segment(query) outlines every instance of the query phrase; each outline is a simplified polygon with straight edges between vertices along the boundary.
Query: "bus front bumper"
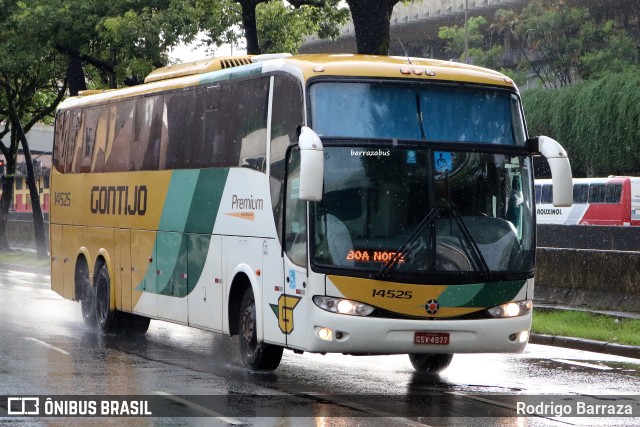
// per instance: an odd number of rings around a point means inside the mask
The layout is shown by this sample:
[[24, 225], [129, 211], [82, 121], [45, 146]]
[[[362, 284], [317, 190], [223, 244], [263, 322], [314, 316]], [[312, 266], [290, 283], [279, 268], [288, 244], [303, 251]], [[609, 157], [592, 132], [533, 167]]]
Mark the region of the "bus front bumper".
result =
[[315, 308], [308, 324], [311, 329], [305, 350], [309, 352], [359, 354], [450, 353], [517, 353], [523, 351], [528, 341], [531, 324], [532, 313], [512, 318], [461, 320], [414, 320], [347, 316], [328, 312]]

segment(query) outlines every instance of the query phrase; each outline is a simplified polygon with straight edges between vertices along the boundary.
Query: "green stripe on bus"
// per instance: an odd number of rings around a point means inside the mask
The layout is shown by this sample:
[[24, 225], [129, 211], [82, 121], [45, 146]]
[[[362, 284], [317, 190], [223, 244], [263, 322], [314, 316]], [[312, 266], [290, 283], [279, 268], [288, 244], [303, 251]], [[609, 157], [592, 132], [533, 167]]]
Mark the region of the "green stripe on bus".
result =
[[201, 170], [195, 187], [188, 214], [185, 231], [192, 233], [208, 234], [212, 233], [215, 220], [217, 216], [229, 171], [228, 167], [223, 169], [205, 169]]
[[174, 170], [171, 179], [168, 189], [158, 230], [184, 232], [190, 210], [186, 207], [190, 207], [199, 178], [200, 170]]
[[141, 282], [135, 289], [168, 296], [185, 297], [194, 289], [202, 273], [207, 257], [211, 236], [215, 223], [229, 171], [229, 168], [217, 169], [212, 168], [200, 170], [179, 170], [173, 172], [166, 199], [154, 247], [155, 256], [145, 276], [146, 290]]
[[438, 298], [439, 303], [444, 307], [479, 307], [483, 308], [496, 306], [512, 300], [526, 284], [526, 280], [519, 280], [515, 281], [510, 281], [449, 286]]

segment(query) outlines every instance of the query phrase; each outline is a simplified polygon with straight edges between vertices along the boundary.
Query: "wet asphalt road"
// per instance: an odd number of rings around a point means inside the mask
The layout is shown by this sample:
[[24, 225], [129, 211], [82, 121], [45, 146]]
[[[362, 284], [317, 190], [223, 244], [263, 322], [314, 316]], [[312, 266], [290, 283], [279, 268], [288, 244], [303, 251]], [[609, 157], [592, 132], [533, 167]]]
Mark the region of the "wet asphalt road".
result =
[[[66, 395], [97, 396], [123, 395], [152, 397], [173, 417], [121, 418], [99, 418], [90, 420], [93, 425], [222, 425], [309, 426], [466, 425], [482, 426], [595, 425], [640, 425], [640, 407], [636, 406], [640, 392], [640, 360], [545, 346], [529, 345], [524, 354], [456, 355], [450, 367], [437, 377], [416, 374], [405, 355], [366, 357], [285, 353], [280, 367], [274, 373], [251, 373], [243, 367], [237, 351], [238, 340], [204, 331], [154, 320], [145, 337], [106, 336], [85, 326], [81, 320], [79, 303], [64, 300], [50, 290], [48, 276], [0, 270], [0, 397], [0, 408], [6, 404], [6, 396], [38, 395], [44, 397]], [[619, 404], [632, 403], [635, 417], [557, 417], [558, 401], [575, 408], [576, 402], [604, 394], [613, 399], [595, 401]], [[89, 418], [55, 418], [15, 417], [0, 419], [0, 425], [88, 425]], [[554, 401], [555, 406], [536, 416], [517, 416], [517, 404], [522, 401], [529, 403]]]

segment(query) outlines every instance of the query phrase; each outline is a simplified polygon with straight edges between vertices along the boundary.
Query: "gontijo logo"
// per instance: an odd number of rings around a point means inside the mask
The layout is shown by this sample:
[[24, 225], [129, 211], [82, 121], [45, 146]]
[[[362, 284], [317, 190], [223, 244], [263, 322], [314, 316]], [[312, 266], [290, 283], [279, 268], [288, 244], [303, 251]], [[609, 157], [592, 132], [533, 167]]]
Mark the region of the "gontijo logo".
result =
[[148, 193], [146, 184], [134, 187], [126, 186], [93, 186], [90, 195], [90, 209], [93, 214], [122, 215], [145, 215], [147, 208], [147, 199]]

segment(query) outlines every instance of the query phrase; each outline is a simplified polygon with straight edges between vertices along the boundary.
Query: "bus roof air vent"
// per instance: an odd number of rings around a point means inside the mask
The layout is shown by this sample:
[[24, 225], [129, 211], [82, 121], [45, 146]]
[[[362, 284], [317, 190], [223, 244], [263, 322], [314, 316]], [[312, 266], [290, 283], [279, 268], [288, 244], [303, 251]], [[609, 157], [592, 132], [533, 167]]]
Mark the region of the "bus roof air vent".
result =
[[153, 82], [187, 76], [195, 75], [225, 69], [231, 68], [252, 63], [251, 56], [225, 56], [227, 57], [208, 58], [201, 60], [171, 65], [153, 70], [145, 79], [145, 83]]
[[221, 59], [220, 61], [221, 65], [221, 69], [224, 69], [231, 68], [243, 65], [247, 65], [252, 63], [251, 56], [246, 56], [248, 57], [230, 57], [225, 59]]

